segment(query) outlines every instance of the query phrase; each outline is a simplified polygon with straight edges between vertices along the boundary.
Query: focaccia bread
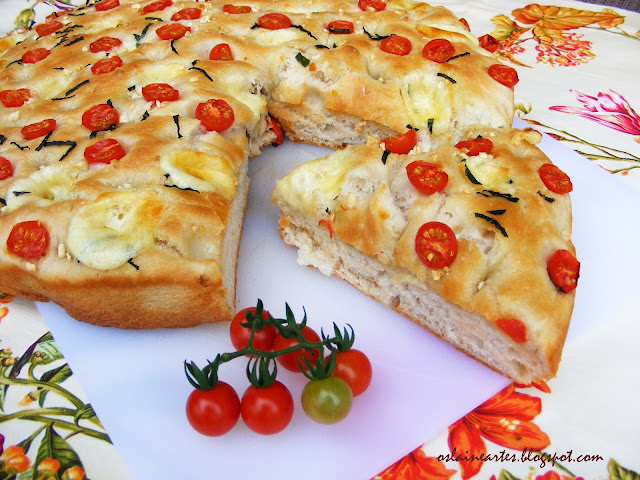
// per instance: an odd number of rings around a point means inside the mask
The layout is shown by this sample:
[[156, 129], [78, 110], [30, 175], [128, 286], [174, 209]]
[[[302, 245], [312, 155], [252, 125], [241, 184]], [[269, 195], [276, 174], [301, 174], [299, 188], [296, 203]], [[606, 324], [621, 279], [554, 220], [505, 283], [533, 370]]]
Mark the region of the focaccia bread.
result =
[[571, 240], [570, 180], [535, 146], [542, 136], [534, 130], [476, 128], [469, 129], [460, 141], [421, 149], [419, 144], [406, 155], [385, 152], [385, 144], [373, 141], [367, 145], [352, 147], [301, 166], [279, 181], [271, 196], [280, 210], [280, 232], [285, 243], [299, 248], [299, 262], [345, 279], [363, 292], [422, 325], [461, 350], [507, 376], [524, 383], [553, 377], [557, 369], [572, 310], [579, 267]]

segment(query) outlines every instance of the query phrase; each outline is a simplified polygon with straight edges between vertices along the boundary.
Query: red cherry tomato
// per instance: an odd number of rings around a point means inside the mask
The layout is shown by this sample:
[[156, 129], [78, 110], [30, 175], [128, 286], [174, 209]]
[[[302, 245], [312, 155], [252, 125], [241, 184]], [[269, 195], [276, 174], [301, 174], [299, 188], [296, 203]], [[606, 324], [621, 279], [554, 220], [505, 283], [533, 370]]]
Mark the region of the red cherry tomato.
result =
[[156, 0], [146, 5], [142, 9], [142, 13], [145, 14], [163, 10], [168, 7], [172, 5], [172, 0]]
[[96, 11], [106, 11], [110, 10], [119, 6], [120, 4], [119, 0], [101, 0], [95, 4], [95, 7]]
[[434, 39], [427, 43], [423, 49], [422, 54], [425, 59], [439, 63], [444, 63], [450, 59], [455, 53], [455, 48], [449, 40], [443, 39]]
[[368, 11], [366, 10], [372, 9], [376, 11], [383, 11], [386, 7], [386, 3], [382, 0], [359, 0], [358, 3], [359, 8], [363, 11]]
[[234, 59], [229, 44], [224, 43], [213, 46], [209, 54], [209, 59], [212, 60], [230, 61]]
[[481, 137], [479, 137], [458, 142], [455, 147], [464, 152], [469, 157], [476, 156], [482, 153], [491, 153], [493, 147], [493, 143], [488, 139]]
[[13, 167], [11, 163], [8, 159], [4, 157], [0, 157], [0, 181], [9, 178], [13, 176]]
[[[256, 307], [249, 307], [238, 311], [230, 323], [230, 336], [233, 346], [238, 350], [245, 348], [248, 344], [251, 329], [240, 325], [247, 322], [245, 315], [248, 311], [255, 315]], [[259, 351], [271, 351], [277, 331], [275, 327], [271, 325], [265, 325], [259, 330], [255, 330], [252, 342], [252, 346]], [[268, 312], [263, 310], [262, 314], [262, 318], [269, 318]]]
[[273, 144], [271, 145], [277, 146], [281, 145], [284, 141], [284, 137], [282, 129], [279, 123], [270, 116], [269, 115], [269, 119], [271, 127], [276, 137], [275, 141], [271, 143]]
[[142, 94], [145, 100], [149, 102], [153, 102], [157, 101], [161, 102], [166, 101], [175, 101], [179, 99], [179, 91], [175, 89], [171, 86], [165, 83], [154, 83], [144, 86], [142, 89]]
[[111, 57], [105, 58], [98, 61], [91, 67], [91, 72], [95, 75], [97, 75], [109, 73], [122, 66], [123, 62], [121, 58], [117, 56], [113, 56]]
[[107, 104], [98, 104], [85, 111], [82, 116], [82, 124], [91, 131], [100, 131], [105, 130], [118, 123], [119, 119], [119, 115], [116, 109]]
[[271, 435], [279, 432], [285, 429], [290, 422], [292, 418], [294, 410], [294, 405], [292, 396], [288, 389], [280, 382], [276, 380], [270, 386], [258, 388], [252, 385], [248, 387], [243, 396], [241, 402], [241, 416], [246, 425], [254, 432], [264, 435]]
[[188, 32], [191, 32], [191, 28], [187, 26], [183, 25], [179, 23], [172, 23], [162, 26], [156, 30], [156, 33], [159, 38], [163, 40], [173, 40], [181, 38]]
[[109, 51], [118, 46], [122, 45], [122, 41], [117, 38], [106, 36], [104, 36], [93, 42], [89, 46], [89, 50], [93, 53], [103, 52]]
[[368, 388], [372, 378], [372, 366], [367, 356], [359, 350], [353, 349], [342, 352], [337, 352], [336, 357], [336, 364], [332, 376], [342, 378], [349, 386], [352, 392], [353, 397], [360, 395]]
[[410, 53], [412, 49], [412, 45], [410, 40], [404, 37], [395, 34], [381, 40], [380, 45], [381, 50], [387, 53], [393, 54], [399, 56], [404, 56]]
[[565, 194], [571, 192], [573, 188], [572, 183], [568, 175], [555, 165], [553, 164], [544, 164], [539, 168], [538, 172], [541, 179], [547, 188], [554, 193], [559, 194]]
[[260, 17], [257, 21], [257, 25], [263, 28], [270, 30], [276, 30], [288, 28], [292, 26], [292, 22], [289, 17], [283, 14], [279, 13], [269, 13]]
[[417, 190], [424, 194], [429, 195], [442, 191], [446, 186], [448, 182], [448, 175], [436, 165], [425, 161], [414, 161], [407, 165], [406, 169], [409, 181]]
[[519, 343], [526, 343], [527, 336], [526, 335], [526, 327], [523, 322], [517, 319], [508, 318], [506, 319], [499, 319], [495, 322], [497, 327], [510, 337], [514, 342]]
[[37, 48], [28, 51], [23, 54], [21, 58], [22, 58], [23, 63], [28, 64], [33, 64], [41, 61], [50, 55], [51, 51], [45, 48]]
[[51, 34], [61, 29], [64, 25], [60, 22], [56, 20], [53, 20], [46, 23], [38, 25], [35, 28], [36, 32], [38, 36], [43, 37]]
[[180, 10], [172, 15], [171, 19], [172, 21], [187, 20], [192, 20], [199, 19], [201, 15], [202, 11], [200, 8], [185, 8]]
[[21, 130], [22, 135], [28, 140], [30, 140], [41, 137], [45, 136], [49, 133], [55, 130], [56, 126], [56, 119], [45, 119], [45, 120], [24, 126]]
[[385, 149], [396, 154], [407, 154], [417, 145], [417, 134], [415, 130], [410, 129], [403, 134], [383, 139], [381, 143], [384, 143]]
[[580, 263], [572, 253], [564, 249], [559, 249], [551, 256], [547, 262], [547, 271], [551, 280], [556, 286], [560, 290], [565, 293], [569, 293], [576, 288], [580, 269]]
[[229, 4], [225, 4], [223, 7], [223, 11], [224, 13], [235, 14], [243, 14], [250, 13], [252, 10], [250, 6], [237, 6]]
[[500, 64], [494, 64], [489, 67], [488, 72], [491, 77], [498, 82], [506, 87], [511, 88], [515, 86], [519, 81], [517, 71], [513, 68], [506, 65]]
[[[318, 349], [314, 349], [310, 352], [304, 349], [301, 349], [276, 357], [277, 362], [284, 368], [293, 372], [300, 372], [298, 361], [304, 366], [303, 358], [306, 358], [314, 366], [319, 355]], [[280, 334], [276, 334], [273, 344], [273, 351], [280, 351], [300, 344], [296, 338], [283, 338]], [[320, 338], [314, 330], [307, 326], [302, 329], [302, 335], [308, 342], [313, 343], [320, 342]]]
[[31, 90], [24, 88], [13, 90], [4, 90], [0, 92], [0, 102], [6, 107], [20, 107], [27, 101], [31, 98]]
[[195, 116], [208, 131], [215, 131], [220, 132], [229, 128], [233, 123], [235, 118], [233, 110], [229, 104], [223, 100], [217, 99], [211, 99], [204, 103], [200, 103], [196, 108]]
[[229, 384], [219, 381], [216, 386], [208, 390], [195, 389], [189, 396], [186, 403], [186, 416], [191, 426], [198, 432], [207, 436], [220, 436], [231, 430], [237, 422], [240, 416], [240, 400], [235, 390]]
[[98, 141], [85, 149], [84, 156], [89, 164], [98, 163], [103, 163], [108, 164], [125, 156], [126, 153], [124, 149], [117, 140], [110, 138]]
[[437, 269], [442, 268], [451, 264], [455, 258], [457, 253], [457, 240], [454, 233], [449, 226], [443, 223], [434, 221], [423, 224], [418, 231], [415, 240], [415, 250], [420, 260], [428, 267], [432, 269]]
[[22, 258], [29, 259], [43, 256], [49, 244], [49, 235], [47, 230], [41, 222], [37, 220], [31, 220], [18, 223], [14, 225], [7, 239], [6, 244], [9, 252]]
[[326, 28], [331, 34], [351, 34], [354, 30], [354, 26], [352, 22], [344, 20], [337, 20], [329, 23]]
[[495, 39], [492, 35], [487, 34], [482, 36], [478, 39], [481, 47], [488, 51], [492, 53], [499, 49], [500, 45], [497, 39]]

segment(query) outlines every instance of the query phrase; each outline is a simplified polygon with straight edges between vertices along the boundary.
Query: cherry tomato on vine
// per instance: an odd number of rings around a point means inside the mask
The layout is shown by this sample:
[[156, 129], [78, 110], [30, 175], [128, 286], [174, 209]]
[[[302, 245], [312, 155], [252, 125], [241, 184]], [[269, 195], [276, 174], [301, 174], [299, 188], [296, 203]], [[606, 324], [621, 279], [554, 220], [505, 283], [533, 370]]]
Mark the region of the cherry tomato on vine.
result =
[[288, 389], [280, 382], [276, 380], [270, 386], [258, 388], [252, 385], [248, 387], [243, 396], [241, 402], [241, 415], [246, 425], [254, 432], [265, 435], [269, 435], [277, 433], [285, 429], [290, 422], [292, 418], [294, 410], [294, 405], [292, 396]]
[[192, 391], [187, 400], [186, 405], [186, 413], [188, 421], [193, 428], [200, 433], [207, 436], [220, 436], [231, 430], [237, 422], [240, 416], [240, 400], [234, 389], [229, 384], [219, 381], [216, 386], [208, 390], [196, 389]]
[[326, 424], [333, 424], [339, 422], [347, 416], [352, 407], [353, 397], [350, 387], [342, 378], [332, 376], [319, 380], [312, 380], [306, 384], [302, 392], [301, 401], [303, 409], [308, 416], [313, 420], [319, 423]]
[[[249, 337], [252, 329], [244, 327], [240, 324], [247, 322], [245, 315], [248, 310], [253, 314], [257, 311], [255, 307], [249, 307], [239, 311], [232, 320], [230, 326], [230, 335], [233, 346], [238, 350], [245, 348], [248, 344]], [[252, 341], [252, 346], [259, 351], [271, 351], [277, 331], [275, 327], [271, 325], [266, 325], [259, 330], [256, 330]], [[269, 317], [268, 312], [263, 310], [261, 317], [265, 319]]]
[[372, 378], [372, 366], [367, 356], [359, 350], [353, 349], [342, 352], [337, 352], [336, 357], [336, 364], [332, 373], [332, 377], [337, 377], [343, 379], [350, 387], [353, 397], [360, 395], [368, 388]]
[[[314, 349], [310, 352], [304, 349], [295, 351], [276, 357], [277, 362], [284, 368], [290, 371], [296, 372], [300, 372], [300, 368], [298, 364], [298, 359], [303, 366], [304, 364], [303, 357], [307, 359], [314, 366], [319, 355], [318, 349]], [[296, 338], [283, 338], [280, 334], [276, 334], [273, 344], [273, 351], [279, 351], [300, 344]], [[307, 326], [302, 329], [302, 335], [308, 342], [313, 343], [320, 342], [320, 337], [314, 330]]]

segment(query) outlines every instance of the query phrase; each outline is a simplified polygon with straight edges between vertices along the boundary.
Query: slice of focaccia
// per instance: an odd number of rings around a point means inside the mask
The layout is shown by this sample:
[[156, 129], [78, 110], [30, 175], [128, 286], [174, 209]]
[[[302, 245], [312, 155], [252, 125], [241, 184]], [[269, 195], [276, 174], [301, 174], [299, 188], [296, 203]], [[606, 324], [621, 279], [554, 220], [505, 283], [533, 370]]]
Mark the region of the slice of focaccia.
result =
[[[280, 232], [285, 243], [299, 248], [299, 261], [344, 279], [366, 294], [415, 321], [463, 351], [509, 377], [524, 383], [551, 377], [556, 373], [571, 314], [579, 266], [571, 240], [570, 180], [535, 146], [541, 135], [533, 130], [499, 130], [480, 127], [472, 129], [455, 146], [445, 143], [425, 153], [415, 146], [408, 154], [393, 154], [378, 142], [348, 148], [298, 168], [278, 181], [271, 197], [280, 210]], [[387, 140], [388, 146], [396, 150], [397, 138]]]

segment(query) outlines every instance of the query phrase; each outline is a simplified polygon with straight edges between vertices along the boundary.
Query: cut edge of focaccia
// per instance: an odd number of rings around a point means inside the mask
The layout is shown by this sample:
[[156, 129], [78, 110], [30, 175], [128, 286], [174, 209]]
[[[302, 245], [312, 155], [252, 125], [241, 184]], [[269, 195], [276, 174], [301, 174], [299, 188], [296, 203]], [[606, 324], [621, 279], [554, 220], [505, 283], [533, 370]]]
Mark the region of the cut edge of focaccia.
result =
[[[559, 247], [576, 252], [570, 240], [571, 220], [569, 196], [549, 192], [537, 176], [537, 167], [550, 161], [534, 144], [541, 136], [532, 130], [497, 130], [480, 127], [469, 134], [474, 137], [479, 134], [493, 139], [499, 162], [492, 165], [489, 157], [475, 163], [448, 144], [442, 145], [431, 152], [386, 156], [386, 166], [380, 162], [382, 151], [377, 145], [352, 147], [299, 167], [279, 181], [272, 194], [272, 200], [280, 210], [279, 230], [284, 243], [297, 248], [299, 264], [315, 266], [323, 273], [344, 279], [365, 294], [409, 318], [465, 353], [506, 376], [525, 384], [553, 377], [557, 370], [573, 307], [575, 292], [561, 293], [547, 276], [546, 260]], [[411, 244], [417, 225], [430, 220], [449, 219], [459, 241], [458, 257], [446, 270], [431, 270], [420, 264]], [[407, 163], [419, 159], [437, 163], [449, 174], [449, 183], [443, 192], [430, 196], [408, 193], [412, 189], [404, 173]], [[520, 317], [527, 331], [526, 343], [514, 338], [498, 326], [498, 318]], [[473, 218], [473, 210], [492, 211], [512, 237], [505, 238], [483, 219]], [[520, 206], [499, 197], [486, 198], [480, 194], [491, 182], [492, 191], [511, 191], [511, 199], [520, 197]], [[465, 171], [467, 161], [485, 185], [471, 185]], [[334, 171], [334, 182], [311, 184], [328, 171]], [[535, 218], [529, 226], [527, 214]], [[525, 191], [535, 187], [529, 196]], [[507, 161], [514, 165], [510, 172]], [[500, 215], [498, 207], [507, 211]]]

